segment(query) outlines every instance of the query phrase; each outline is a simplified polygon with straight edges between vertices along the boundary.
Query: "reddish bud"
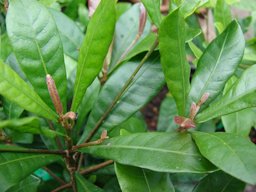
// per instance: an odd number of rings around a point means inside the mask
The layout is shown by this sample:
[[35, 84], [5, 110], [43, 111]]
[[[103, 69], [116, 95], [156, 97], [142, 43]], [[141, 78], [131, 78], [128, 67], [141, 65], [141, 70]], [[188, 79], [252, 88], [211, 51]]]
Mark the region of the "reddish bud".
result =
[[76, 120], [77, 118], [77, 114], [75, 112], [69, 111], [71, 112], [67, 112], [64, 116], [63, 114], [63, 119], [67, 119]]
[[52, 101], [54, 105], [56, 111], [59, 115], [63, 114], [63, 109], [62, 105], [57, 89], [54, 81], [52, 77], [50, 76], [52, 75], [47, 74], [46, 77], [46, 81], [49, 93]]
[[198, 112], [200, 108], [200, 107], [195, 104], [197, 103], [192, 102], [190, 110], [190, 119], [192, 119], [192, 121]]
[[101, 0], [88, 0], [89, 15], [90, 18], [94, 13], [99, 4]]
[[103, 140], [109, 138], [107, 135], [107, 130], [103, 130], [101, 134], [100, 140], [101, 139]]
[[141, 2], [140, 7], [140, 11], [139, 26], [139, 33], [137, 34], [141, 35], [143, 33], [147, 19], [147, 13], [145, 8], [143, 4]]
[[206, 101], [209, 97], [209, 93], [204, 93], [199, 101], [197, 105], [200, 106], [206, 102]]
[[191, 128], [192, 128], [196, 127], [195, 123], [189, 118], [184, 117], [180, 116], [175, 116], [174, 118], [174, 122], [177, 124], [181, 127], [186, 129]]

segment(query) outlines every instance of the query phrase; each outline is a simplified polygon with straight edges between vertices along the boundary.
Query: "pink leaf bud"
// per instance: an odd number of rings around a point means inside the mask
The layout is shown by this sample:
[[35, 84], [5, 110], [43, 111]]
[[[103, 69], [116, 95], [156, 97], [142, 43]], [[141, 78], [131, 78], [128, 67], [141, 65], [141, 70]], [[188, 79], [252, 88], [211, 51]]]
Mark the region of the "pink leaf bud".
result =
[[147, 19], [147, 13], [145, 8], [143, 4], [141, 2], [140, 7], [140, 11], [139, 26], [139, 33], [137, 34], [141, 35], [143, 33]]

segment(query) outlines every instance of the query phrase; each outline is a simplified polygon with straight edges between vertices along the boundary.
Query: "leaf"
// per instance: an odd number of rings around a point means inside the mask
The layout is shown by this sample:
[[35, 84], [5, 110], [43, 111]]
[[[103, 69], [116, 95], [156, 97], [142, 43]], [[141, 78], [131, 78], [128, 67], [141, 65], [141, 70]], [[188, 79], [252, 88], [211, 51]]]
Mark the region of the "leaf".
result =
[[[164, 78], [162, 72], [161, 66], [159, 62], [159, 53], [154, 53], [144, 64], [140, 70], [134, 78], [132, 83], [121, 97], [118, 102], [102, 124], [100, 129], [94, 138], [98, 138], [103, 128], [110, 132], [115, 127], [119, 125], [126, 120], [136, 112], [148, 102], [159, 92], [162, 87], [164, 83]], [[142, 57], [139, 57], [121, 66], [111, 76], [106, 83], [102, 89], [98, 98], [94, 105], [89, 117], [88, 122], [79, 143], [83, 142], [89, 134], [93, 129], [102, 116], [107, 110], [126, 82], [130, 77], [138, 65]]]
[[[116, 24], [115, 31], [115, 37], [113, 43], [113, 48], [110, 66], [110, 69], [112, 69], [117, 65], [123, 60], [124, 55], [123, 55], [135, 39], [138, 34], [139, 28], [140, 8], [140, 4], [135, 4], [119, 18]], [[139, 44], [146, 36], [150, 31], [150, 24], [148, 21], [145, 26], [144, 30], [141, 36], [138, 41], [133, 47]], [[149, 45], [151, 46], [153, 43]]]
[[53, 9], [49, 9], [49, 10], [55, 21], [58, 29], [63, 46], [64, 52], [66, 54], [72, 58], [76, 60], [78, 59], [79, 50], [81, 46], [81, 44], [83, 40], [83, 34], [82, 32], [75, 22], [73, 21], [64, 14], [61, 12], [57, 11]]
[[4, 61], [5, 61], [7, 57], [11, 54], [12, 50], [8, 37], [6, 33], [2, 34], [1, 33], [0, 31], [0, 59]]
[[160, 2], [161, 4], [160, 0], [141, 0], [141, 1], [144, 5], [151, 19], [158, 29], [160, 27], [161, 19], [162, 21], [162, 16], [160, 10]]
[[61, 40], [54, 20], [46, 7], [34, 0], [10, 0], [6, 22], [8, 35], [11, 41], [14, 52], [23, 71], [35, 90], [42, 99], [54, 110], [54, 107], [49, 95], [46, 83], [46, 74], [50, 74], [55, 81], [64, 109], [66, 108], [66, 93], [67, 85], [64, 61], [63, 50]]
[[112, 159], [117, 162], [126, 165], [130, 165], [155, 171], [162, 172], [190, 172], [199, 173], [210, 172], [215, 169], [210, 163], [201, 156], [193, 142], [191, 136], [186, 133], [158, 133], [141, 133], [133, 134], [126, 136], [121, 136], [112, 138], [107, 140], [101, 145], [93, 146], [82, 148], [79, 151], [102, 157], [109, 159]]
[[255, 73], [256, 75], [256, 65], [253, 65], [253, 66], [245, 70], [242, 75], [228, 91], [220, 99], [213, 103], [206, 109], [200, 113], [196, 116], [196, 122], [199, 123], [203, 122], [216, 117], [225, 115], [239, 111], [247, 108], [256, 107], [256, 101], [255, 97], [256, 91], [256, 87], [255, 83], [256, 79]]
[[192, 135], [202, 155], [223, 171], [247, 183], [255, 185], [256, 183], [256, 164], [255, 160], [256, 156], [256, 148], [254, 144], [247, 138], [233, 134], [227, 133], [211, 133], [197, 132], [193, 132]]
[[91, 19], [87, 28], [86, 35], [81, 47], [78, 62], [77, 73], [75, 83], [73, 100], [71, 110], [76, 112], [79, 105], [87, 88], [91, 84], [102, 68], [105, 57], [106, 56], [113, 37], [115, 22], [115, 0], [102, 0]]
[[57, 118], [57, 114], [52, 111], [42, 100], [27, 83], [24, 82], [17, 74], [1, 61], [0, 62], [0, 94], [12, 102], [16, 103], [17, 104], [23, 108], [31, 112], [51, 120], [55, 120], [55, 122]]
[[21, 115], [24, 110], [25, 109], [23, 109], [18, 105], [14, 103], [9, 101], [8, 99], [4, 98], [3, 99], [3, 108], [6, 115], [8, 119], [17, 118]]
[[219, 33], [223, 32], [224, 30], [232, 20], [232, 16], [231, 13], [230, 8], [225, 1], [226, 0], [217, 0], [217, 1], [214, 13], [215, 25], [218, 30]]
[[179, 127], [178, 126], [174, 121], [174, 117], [177, 116], [177, 111], [175, 102], [172, 96], [167, 95], [165, 99], [162, 102], [160, 108], [160, 112], [158, 120], [157, 129], [159, 131], [167, 131], [165, 132], [173, 131], [177, 131], [175, 130]]
[[32, 175], [30, 175], [30, 176], [26, 178], [20, 182], [16, 185], [8, 189], [6, 192], [36, 192], [38, 191], [37, 188], [40, 183], [40, 179]]
[[127, 2], [118, 2], [116, 6], [116, 19], [118, 20], [120, 17], [122, 15], [128, 10], [131, 8], [132, 4]]
[[189, 1], [183, 1], [183, 2], [180, 7], [180, 10], [181, 12], [184, 16], [185, 19], [187, 17], [194, 13], [199, 6], [201, 2], [200, 0], [191, 0]]
[[198, 185], [194, 188], [193, 192], [206, 192], [204, 191], [211, 192], [235, 192], [239, 192], [243, 191], [245, 187], [245, 183], [244, 183], [225, 173], [221, 171], [219, 171], [211, 173], [202, 179]]
[[[5, 191], [9, 188], [19, 183], [20, 182], [32, 173], [37, 169], [48, 164], [52, 163], [61, 159], [61, 157], [60, 156], [52, 155], [48, 155], [42, 154], [38, 155], [34, 154], [14, 153], [1, 152], [0, 155], [0, 181], [1, 179], [0, 191]], [[18, 147], [16, 147], [4, 145], [0, 145], [0, 149], [2, 148], [6, 149], [7, 148], [14, 149]]]
[[78, 173], [75, 174], [77, 187], [78, 192], [103, 192], [103, 190], [95, 185], [86, 180], [83, 176]]
[[135, 191], [140, 192], [138, 191], [149, 192], [173, 192], [175, 191], [169, 177], [169, 174], [165, 173], [160, 173], [151, 171], [141, 168], [134, 167], [115, 163], [115, 170], [119, 183], [120, 187], [121, 185], [122, 192], [130, 192]]
[[205, 93], [209, 93], [209, 97], [203, 106], [205, 107], [211, 102], [220, 94], [224, 87], [227, 80], [232, 76], [236, 69], [242, 58], [245, 45], [243, 34], [239, 26], [235, 20], [226, 28], [226, 30], [214, 40], [210, 44], [204, 52], [198, 62], [197, 69], [194, 75], [192, 80], [191, 87], [189, 95], [189, 102], [193, 102], [197, 103], [200, 99]]
[[17, 119], [13, 119], [0, 121], [0, 130], [4, 128], [8, 128], [8, 129], [17, 131], [22, 133], [26, 133], [41, 134], [45, 135], [49, 137], [55, 137], [57, 133], [57, 132], [54, 131], [47, 128], [42, 128], [40, 124], [39, 118], [31, 116], [33, 117], [26, 117]]
[[190, 67], [186, 61], [185, 42], [185, 22], [178, 8], [167, 16], [163, 21], [160, 27], [159, 32], [159, 45], [161, 57], [161, 62], [167, 85], [176, 102], [177, 107], [179, 115], [185, 115], [186, 104], [190, 83], [189, 85]]

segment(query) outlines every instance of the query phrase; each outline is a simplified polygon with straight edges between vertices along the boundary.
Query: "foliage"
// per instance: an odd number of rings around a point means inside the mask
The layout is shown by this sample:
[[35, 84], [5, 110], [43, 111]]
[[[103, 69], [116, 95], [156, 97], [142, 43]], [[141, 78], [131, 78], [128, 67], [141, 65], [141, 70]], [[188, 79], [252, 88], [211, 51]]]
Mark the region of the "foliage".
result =
[[[63, 189], [76, 192], [144, 191], [157, 192], [161, 191], [226, 192], [243, 191], [246, 185], [256, 185], [256, 157], [255, 136], [250, 140], [249, 134], [255, 134], [256, 80], [256, 42], [253, 33], [250, 38], [244, 34], [255, 28], [255, 10], [249, 6], [251, 0], [240, 1], [224, 0], [185, 1], [177, 0], [171, 1], [169, 5], [164, 1], [143, 0], [139, 3], [124, 3], [113, 0], [88, 0], [88, 4], [83, 1], [53, 0], [2, 0], [0, 4], [0, 130], [0, 191], [59, 191]], [[146, 105], [164, 89], [170, 90], [161, 101], [156, 131], [149, 132], [141, 110]], [[209, 19], [212, 13], [213, 19], [206, 27], [211, 28], [215, 38], [209, 38], [198, 18]], [[236, 18], [231, 11], [233, 7], [249, 11], [251, 15], [245, 18]]]

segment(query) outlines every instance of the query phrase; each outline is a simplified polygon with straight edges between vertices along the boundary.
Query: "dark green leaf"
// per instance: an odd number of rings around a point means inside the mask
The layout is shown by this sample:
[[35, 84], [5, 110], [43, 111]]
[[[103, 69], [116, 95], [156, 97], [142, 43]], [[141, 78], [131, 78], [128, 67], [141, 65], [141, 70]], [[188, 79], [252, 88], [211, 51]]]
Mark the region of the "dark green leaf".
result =
[[17, 74], [6, 65], [2, 62], [0, 60], [0, 94], [2, 95], [12, 102], [13, 102], [25, 109], [36, 114], [52, 120], [56, 120], [57, 118], [57, 114], [52, 111], [41, 99], [28, 84], [23, 81]]
[[165, 192], [173, 192], [175, 191], [169, 177], [169, 174], [150, 171], [142, 168], [134, 167], [115, 163], [115, 169], [119, 183], [123, 192], [130, 192], [134, 191], [141, 192], [160, 192], [158, 191]]
[[191, 136], [187, 133], [138, 133], [125, 136], [121, 136], [106, 140], [102, 145], [93, 146], [79, 149], [79, 151], [99, 156], [110, 159], [122, 164], [135, 166], [149, 169], [154, 171], [163, 172], [196, 172], [194, 173], [210, 172], [215, 169], [207, 160], [202, 157], [192, 140]]
[[176, 102], [177, 107], [179, 115], [183, 115], [185, 114], [187, 98], [189, 90], [189, 83], [190, 67], [186, 61], [185, 42], [185, 22], [183, 17], [178, 9], [177, 9], [165, 18], [162, 23], [160, 27], [159, 34], [159, 45], [161, 56], [161, 63], [163, 67], [163, 70], [168, 87]]
[[37, 188], [40, 182], [40, 179], [32, 175], [28, 177], [23, 180], [16, 185], [8, 189], [6, 192], [37, 192]]
[[47, 74], [51, 75], [55, 81], [64, 109], [66, 108], [66, 93], [67, 85], [62, 43], [54, 20], [46, 7], [34, 0], [13, 0], [9, 2], [7, 18], [6, 17], [8, 34], [12, 44], [13, 49], [19, 63], [27, 78], [33, 86], [35, 90], [44, 101], [54, 110], [53, 104], [50, 98], [45, 79]]
[[95, 185], [86, 180], [83, 176], [78, 173], [76, 173], [76, 180], [77, 188], [78, 192], [103, 192], [103, 190]]
[[115, 0], [102, 0], [92, 17], [87, 28], [86, 36], [81, 47], [80, 52], [78, 63], [77, 72], [75, 83], [74, 92], [74, 96], [71, 109], [72, 111], [76, 111], [84, 95], [87, 88], [91, 84], [102, 68], [104, 62], [105, 56], [106, 56], [113, 37], [115, 22]]
[[256, 96], [255, 98], [256, 91], [256, 83], [255, 85], [256, 78], [255, 73], [256, 75], [256, 65], [253, 65], [253, 66], [244, 71], [241, 77], [235, 83], [220, 99], [213, 103], [206, 109], [200, 113], [196, 116], [196, 120], [199, 124], [199, 122], [203, 122], [216, 117], [225, 115], [239, 111], [248, 108], [252, 107], [256, 107]]
[[224, 30], [232, 20], [232, 16], [231, 13], [230, 8], [227, 4], [225, 0], [217, 0], [216, 6], [214, 12], [215, 25], [218, 30], [219, 33], [222, 33]]
[[245, 43], [242, 31], [236, 21], [233, 21], [222, 34], [217, 37], [206, 49], [201, 57], [198, 62], [198, 68], [193, 76], [190, 93], [189, 94], [189, 101], [197, 103], [200, 99], [205, 93], [209, 93], [209, 97], [204, 106], [206, 106], [218, 96], [222, 91], [224, 87], [227, 80], [232, 76], [241, 60], [242, 59]]
[[244, 183], [229, 175], [221, 171], [216, 171], [218, 172], [211, 173], [201, 180], [199, 184], [194, 188], [193, 192], [236, 192], [241, 192], [243, 191], [245, 187], [245, 183]]
[[[131, 84], [122, 96], [116, 105], [101, 126], [102, 129], [106, 129], [110, 131], [115, 127], [119, 125], [126, 120], [141, 108], [157, 94], [161, 88], [164, 82], [164, 78], [162, 72], [161, 66], [159, 62], [159, 57], [158, 53], [155, 53], [145, 62], [143, 66], [134, 78], [133, 82]], [[130, 62], [127, 63], [121, 66], [115, 72], [108, 80], [102, 89], [98, 98], [89, 117], [87, 125], [85, 130], [81, 138], [79, 143], [83, 142], [88, 135], [90, 131], [94, 128], [96, 124], [119, 93], [122, 88], [126, 82], [132, 74], [140, 61], [141, 57], [139, 57]], [[101, 132], [101, 129], [95, 137], [98, 138]]]
[[[9, 188], [19, 183], [20, 182], [32, 173], [32, 172], [41, 167], [56, 161], [60, 160], [61, 158], [60, 156], [52, 155], [47, 155], [43, 154], [37, 155], [33, 154], [11, 153], [1, 152], [0, 155], [0, 181], [1, 179], [0, 191], [5, 191]], [[0, 149], [2, 148], [6, 149], [7, 148], [15, 149], [15, 147], [8, 146], [4, 145], [0, 145]]]
[[[6, 60], [6, 59], [10, 54], [12, 50], [8, 37], [6, 33], [5, 33], [1, 35], [0, 35], [0, 59], [4, 61]], [[1, 34], [1, 31], [0, 33]]]
[[[129, 47], [136, 38], [138, 34], [139, 28], [140, 8], [139, 9], [140, 4], [135, 4], [119, 18], [116, 24], [115, 31], [115, 37], [113, 43], [113, 48], [110, 66], [111, 69], [120, 63], [124, 58], [126, 54], [125, 53]], [[150, 31], [150, 24], [148, 21], [145, 26], [145, 28], [142, 35], [139, 39], [138, 41], [133, 47], [139, 44], [140, 41], [143, 40]]]
[[171, 131], [175, 131], [178, 127], [178, 126], [174, 121], [174, 115], [175, 117], [177, 115], [177, 111], [175, 102], [172, 96], [167, 95], [167, 96], [162, 102], [160, 108], [160, 112], [158, 120], [157, 129], [159, 131], [167, 131], [167, 132]]
[[18, 105], [14, 103], [9, 101], [8, 99], [4, 98], [3, 99], [3, 108], [6, 115], [8, 119], [17, 118], [21, 115], [24, 110], [25, 109], [23, 109]]
[[159, 0], [153, 0], [155, 1], [149, 0], [141, 0], [141, 1], [144, 5], [151, 19], [155, 25], [156, 25], [159, 29], [160, 25], [162, 19], [162, 16], [160, 11], [160, 7], [161, 1]]
[[62, 13], [53, 9], [49, 9], [49, 10], [55, 21], [57, 25], [57, 26], [61, 39], [63, 45], [64, 53], [76, 60], [78, 59], [79, 50], [81, 46], [81, 44], [83, 40], [83, 34], [79, 27], [77, 26], [75, 22]]
[[205, 157], [219, 168], [225, 172], [245, 182], [252, 184], [256, 184], [256, 146], [247, 138], [233, 134], [227, 133], [211, 133], [197, 132], [193, 132], [192, 135], [201, 153]]

